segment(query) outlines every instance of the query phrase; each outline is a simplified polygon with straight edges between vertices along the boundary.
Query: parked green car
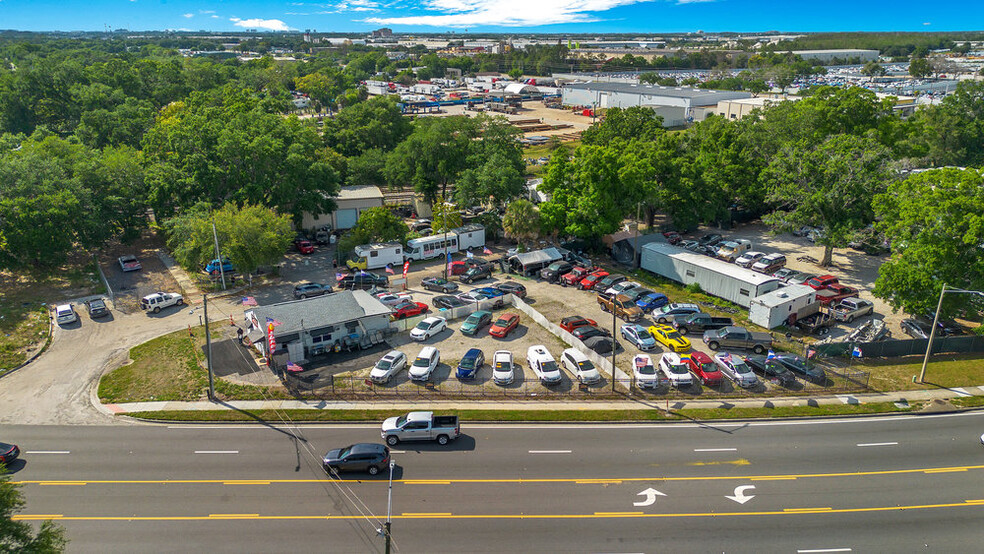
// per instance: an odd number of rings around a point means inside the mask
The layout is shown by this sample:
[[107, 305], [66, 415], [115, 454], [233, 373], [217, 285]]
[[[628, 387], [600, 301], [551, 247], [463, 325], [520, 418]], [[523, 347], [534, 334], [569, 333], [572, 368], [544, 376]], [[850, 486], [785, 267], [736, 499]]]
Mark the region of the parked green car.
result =
[[479, 330], [485, 326], [490, 324], [492, 319], [492, 312], [481, 310], [473, 313], [461, 324], [460, 331], [464, 334], [469, 335], [473, 335], [477, 334]]

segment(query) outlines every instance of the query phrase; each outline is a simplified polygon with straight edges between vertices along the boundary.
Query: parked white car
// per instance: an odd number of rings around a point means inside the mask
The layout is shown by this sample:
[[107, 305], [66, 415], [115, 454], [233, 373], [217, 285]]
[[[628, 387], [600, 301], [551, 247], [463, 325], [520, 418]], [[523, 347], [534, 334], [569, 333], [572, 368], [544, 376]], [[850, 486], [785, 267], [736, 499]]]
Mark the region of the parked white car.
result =
[[586, 384], [593, 384], [601, 381], [602, 377], [600, 373], [590, 360], [579, 350], [572, 348], [568, 348], [562, 352], [561, 360], [565, 368], [573, 374], [579, 382]]
[[718, 352], [713, 357], [714, 361], [724, 375], [740, 387], [745, 388], [750, 388], [759, 385], [759, 379], [750, 367], [745, 363], [741, 357], [737, 355], [733, 355], [729, 352]]
[[544, 345], [535, 345], [528, 348], [527, 359], [529, 366], [533, 372], [540, 380], [544, 385], [552, 385], [559, 384], [562, 379], [562, 374], [560, 369], [556, 362]]
[[741, 267], [747, 268], [751, 267], [754, 263], [760, 259], [765, 256], [765, 253], [756, 251], [750, 251], [743, 254], [735, 260], [735, 264]]
[[652, 359], [648, 354], [638, 354], [633, 359], [633, 373], [637, 387], [654, 389], [658, 387], [660, 382], [660, 378]]
[[76, 322], [78, 319], [76, 312], [71, 304], [67, 304], [63, 305], [60, 305], [55, 308], [55, 317], [57, 325], [64, 325]]
[[511, 351], [499, 350], [494, 353], [492, 361], [493, 382], [498, 385], [503, 386], [513, 383], [514, 379], [513, 357]]
[[394, 375], [405, 368], [407, 364], [407, 358], [403, 353], [397, 350], [393, 350], [388, 353], [379, 360], [372, 369], [369, 376], [371, 381], [378, 384], [388, 383]]
[[416, 381], [427, 381], [432, 373], [440, 363], [440, 353], [434, 346], [425, 346], [420, 352], [408, 370], [408, 374], [411, 380]]
[[412, 294], [406, 293], [396, 293], [384, 292], [376, 294], [376, 298], [380, 300], [385, 305], [392, 307], [401, 303], [406, 300], [413, 300]]
[[679, 354], [672, 352], [662, 354], [659, 364], [659, 368], [667, 378], [672, 386], [679, 388], [692, 385], [693, 379], [687, 364], [682, 360]]
[[628, 281], [624, 281], [615, 284], [608, 288], [605, 292], [606, 295], [621, 294], [627, 291], [642, 286], [637, 283], [632, 282]]
[[447, 319], [440, 317], [433, 316], [426, 318], [416, 325], [410, 332], [410, 337], [412, 340], [423, 341], [428, 339], [447, 329]]

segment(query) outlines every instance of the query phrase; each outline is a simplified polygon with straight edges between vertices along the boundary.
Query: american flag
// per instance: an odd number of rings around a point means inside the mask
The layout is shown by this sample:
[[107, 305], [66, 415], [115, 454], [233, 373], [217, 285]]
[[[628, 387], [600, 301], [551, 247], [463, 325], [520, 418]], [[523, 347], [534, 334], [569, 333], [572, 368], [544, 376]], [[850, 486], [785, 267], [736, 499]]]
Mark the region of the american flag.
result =
[[776, 358], [776, 356], [775, 352], [771, 349], [770, 349], [767, 354], [766, 361], [768, 361], [772, 360]]
[[258, 306], [257, 300], [253, 297], [249, 296], [244, 296], [246, 297], [242, 297], [242, 305], [245, 306]]
[[389, 274], [394, 274], [394, 271], [390, 264], [385, 267], [385, 272]]
[[337, 273], [336, 274], [336, 281], [340, 281], [343, 279], [344, 275], [343, 273], [339, 272]]
[[466, 251], [466, 257], [469, 258], [473, 258], [474, 256], [474, 254], [470, 251]]
[[303, 371], [303, 367], [299, 366], [293, 362], [289, 361], [287, 363], [286, 370], [290, 372], [299, 372]]
[[269, 318], [266, 318], [267, 323], [269, 323], [275, 326], [283, 325], [282, 324], [282, 323], [275, 319], [271, 318], [267, 317]]
[[729, 352], [722, 357], [722, 359], [724, 362], [729, 364], [733, 362], [732, 354]]
[[492, 255], [493, 253], [489, 248], [485, 247], [483, 247], [483, 254], [488, 255]]
[[810, 347], [807, 351], [807, 358], [809, 359], [813, 358], [816, 354], [816, 353], [815, 349], [811, 348]]

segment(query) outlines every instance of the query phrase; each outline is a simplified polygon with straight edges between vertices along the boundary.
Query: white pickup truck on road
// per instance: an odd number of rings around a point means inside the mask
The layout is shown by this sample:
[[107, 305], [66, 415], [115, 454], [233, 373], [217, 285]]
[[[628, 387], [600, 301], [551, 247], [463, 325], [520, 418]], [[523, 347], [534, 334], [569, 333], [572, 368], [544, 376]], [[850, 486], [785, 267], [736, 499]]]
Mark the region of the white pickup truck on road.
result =
[[141, 308], [144, 310], [149, 310], [155, 313], [159, 313], [164, 308], [172, 306], [180, 306], [184, 304], [183, 298], [180, 294], [174, 293], [157, 292], [150, 295], [146, 296], [141, 299]]
[[402, 441], [432, 440], [443, 446], [460, 435], [460, 425], [457, 416], [436, 416], [431, 412], [411, 412], [402, 416], [388, 418], [382, 423], [381, 436], [389, 446], [394, 446]]

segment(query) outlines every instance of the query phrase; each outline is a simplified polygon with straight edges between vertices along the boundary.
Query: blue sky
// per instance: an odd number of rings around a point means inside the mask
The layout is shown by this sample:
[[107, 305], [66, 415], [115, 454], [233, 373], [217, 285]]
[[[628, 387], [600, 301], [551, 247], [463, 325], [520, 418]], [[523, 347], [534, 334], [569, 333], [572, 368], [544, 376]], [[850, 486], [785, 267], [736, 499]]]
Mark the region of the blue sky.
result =
[[365, 31], [387, 25], [398, 32], [492, 31], [497, 32], [604, 33], [610, 32], [643, 33], [706, 31], [923, 31], [984, 30], [984, 8], [981, 0], [943, 0], [939, 3], [911, 0], [880, 1], [864, 0], [791, 0], [335, 0], [324, 2], [295, 1], [213, 0], [0, 0], [0, 29], [35, 30], [103, 30], [105, 26], [135, 30], [173, 29], [230, 31], [246, 29], [272, 30]]

